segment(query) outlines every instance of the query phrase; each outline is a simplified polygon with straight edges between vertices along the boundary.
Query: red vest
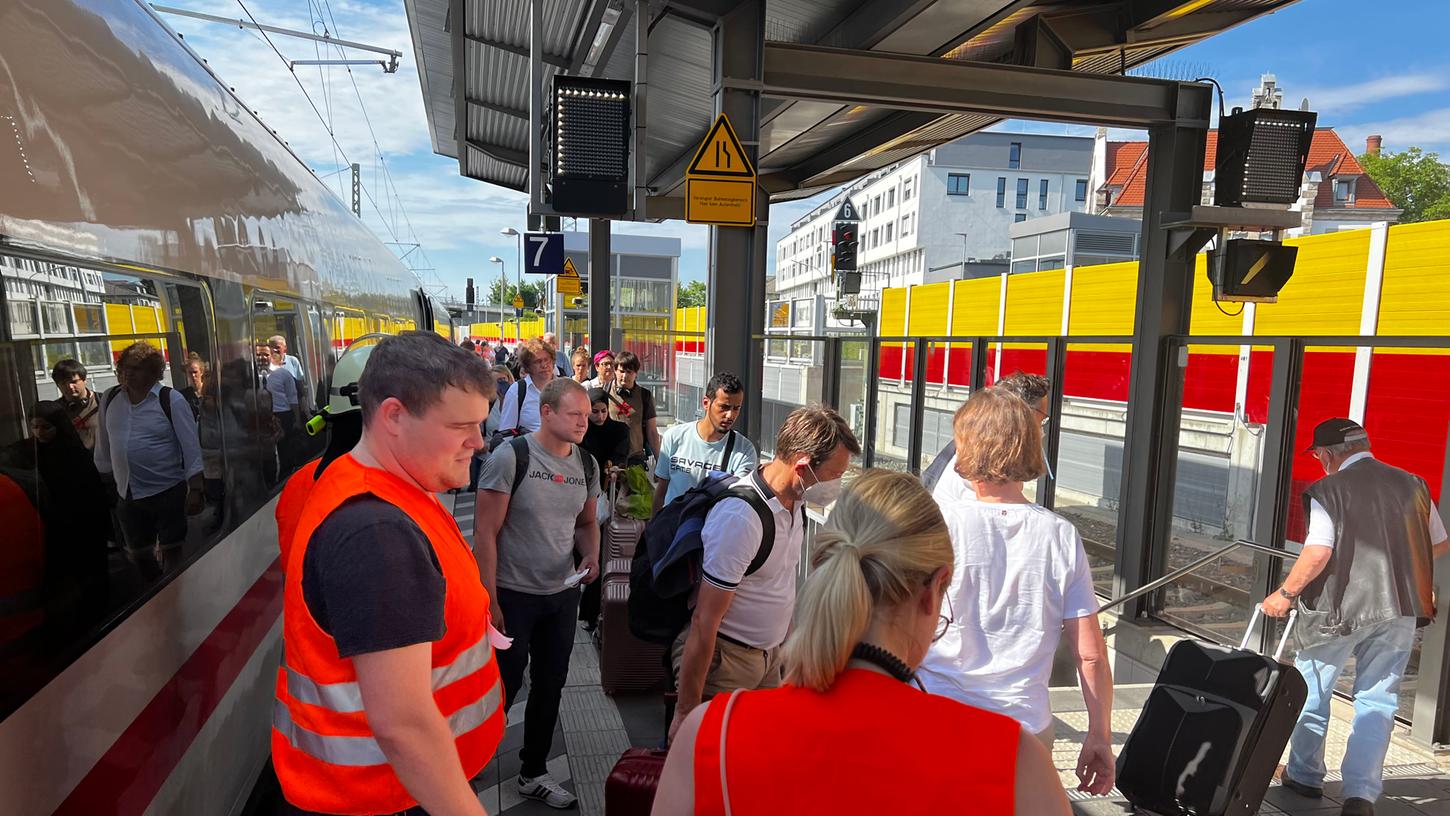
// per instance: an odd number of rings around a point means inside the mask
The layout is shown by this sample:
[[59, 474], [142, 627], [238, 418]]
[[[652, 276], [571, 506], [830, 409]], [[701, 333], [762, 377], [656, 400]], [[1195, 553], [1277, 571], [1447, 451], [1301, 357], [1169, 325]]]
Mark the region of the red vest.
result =
[[[970, 812], [974, 816], [1011, 816], [1014, 812], [1015, 773], [1020, 727], [1012, 718], [979, 710], [944, 697], [930, 695], [888, 676], [853, 668], [843, 673], [824, 694], [794, 686], [738, 693], [730, 713], [724, 749], [726, 777], [731, 812], [738, 814], [777, 813], [852, 813], [933, 814]], [[695, 742], [694, 773], [696, 816], [724, 816], [721, 779], [721, 725], [729, 695], [719, 695], [709, 705]]]
[[502, 685], [488, 634], [490, 599], [480, 580], [475, 558], [452, 518], [434, 496], [382, 470], [362, 466], [349, 453], [335, 461], [313, 487], [287, 553], [284, 602], [285, 664], [278, 683], [271, 736], [273, 762], [286, 799], [299, 808], [333, 814], [377, 814], [398, 812], [417, 805], [389, 765], [367, 722], [353, 661], [339, 656], [334, 640], [313, 620], [302, 594], [302, 566], [312, 533], [338, 506], [355, 495], [370, 494], [401, 508], [419, 526], [431, 543], [446, 582], [445, 614], [446, 634], [432, 645], [432, 688], [434, 701], [453, 733], [460, 770], [469, 779], [481, 772], [494, 753], [503, 735]]

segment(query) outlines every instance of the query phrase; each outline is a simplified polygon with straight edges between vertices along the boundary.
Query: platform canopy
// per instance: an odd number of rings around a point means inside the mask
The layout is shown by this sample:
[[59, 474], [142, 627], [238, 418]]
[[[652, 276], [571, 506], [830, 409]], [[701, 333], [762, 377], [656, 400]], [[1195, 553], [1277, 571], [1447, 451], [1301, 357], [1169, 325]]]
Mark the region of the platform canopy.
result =
[[[848, 104], [850, 77], [840, 77], [840, 94], [804, 93], [796, 68], [827, 64], [802, 46], [931, 57], [943, 60], [1058, 69], [1114, 76], [1287, 5], [1293, 0], [1124, 0], [1113, 2], [970, 0], [768, 0], [766, 14], [765, 84], [760, 133], [759, 184], [776, 201], [808, 196], [993, 124], [1001, 114], [912, 109], [897, 104]], [[678, 196], [685, 167], [713, 118], [711, 25], [734, 4], [727, 0], [538, 0], [543, 3], [544, 71], [633, 80], [636, 26], [644, 24], [649, 32], [647, 135], [644, 160], [645, 180], [654, 196]], [[529, 27], [529, 0], [405, 0], [435, 152], [458, 159], [461, 175], [513, 189], [526, 189]]]

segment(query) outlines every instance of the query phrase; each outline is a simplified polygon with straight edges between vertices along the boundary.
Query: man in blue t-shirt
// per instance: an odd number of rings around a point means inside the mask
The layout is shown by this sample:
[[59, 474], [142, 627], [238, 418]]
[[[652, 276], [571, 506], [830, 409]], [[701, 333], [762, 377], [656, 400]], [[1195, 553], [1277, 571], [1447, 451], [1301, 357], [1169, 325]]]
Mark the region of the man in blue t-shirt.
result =
[[713, 472], [724, 472], [743, 477], [758, 467], [758, 454], [752, 443], [733, 428], [740, 415], [744, 399], [743, 384], [733, 373], [722, 372], [713, 376], [707, 383], [703, 400], [704, 417], [695, 423], [681, 423], [671, 427], [663, 435], [655, 475], [658, 479], [653, 501], [655, 511], [702, 482]]

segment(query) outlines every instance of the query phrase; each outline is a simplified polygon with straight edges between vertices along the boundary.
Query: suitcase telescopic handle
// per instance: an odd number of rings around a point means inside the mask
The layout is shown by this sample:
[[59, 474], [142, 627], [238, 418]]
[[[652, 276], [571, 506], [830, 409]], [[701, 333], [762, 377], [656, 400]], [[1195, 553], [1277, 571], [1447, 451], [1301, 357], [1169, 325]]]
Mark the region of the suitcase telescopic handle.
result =
[[[1280, 660], [1285, 649], [1289, 637], [1292, 632], [1298, 614], [1297, 609], [1291, 609], [1288, 618], [1285, 630], [1273, 655], [1274, 660]], [[1239, 650], [1246, 650], [1255, 627], [1263, 615], [1262, 607], [1255, 605], [1253, 614], [1239, 646]]]

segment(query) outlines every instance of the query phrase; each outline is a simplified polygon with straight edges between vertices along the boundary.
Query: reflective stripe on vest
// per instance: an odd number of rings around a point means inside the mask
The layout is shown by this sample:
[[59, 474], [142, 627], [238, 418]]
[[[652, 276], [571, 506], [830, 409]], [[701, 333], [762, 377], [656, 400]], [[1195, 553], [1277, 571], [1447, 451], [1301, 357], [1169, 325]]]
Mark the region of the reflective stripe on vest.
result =
[[[283, 667], [287, 674], [287, 691], [290, 696], [300, 702], [338, 713], [355, 713], [365, 710], [359, 685], [355, 682], [346, 682], [326, 684], [317, 683], [284, 663]], [[437, 691], [487, 666], [492, 660], [493, 650], [486, 636], [476, 644], [458, 655], [452, 663], [432, 669], [431, 678], [431, 690]]]
[[[295, 724], [285, 702], [275, 698], [272, 725], [294, 748], [316, 759], [332, 765], [357, 767], [383, 765], [389, 762], [375, 738], [362, 736], [333, 736], [320, 734]], [[456, 739], [484, 725], [501, 707], [502, 683], [496, 681], [492, 688], [477, 701], [464, 706], [446, 718], [449, 728]]]

